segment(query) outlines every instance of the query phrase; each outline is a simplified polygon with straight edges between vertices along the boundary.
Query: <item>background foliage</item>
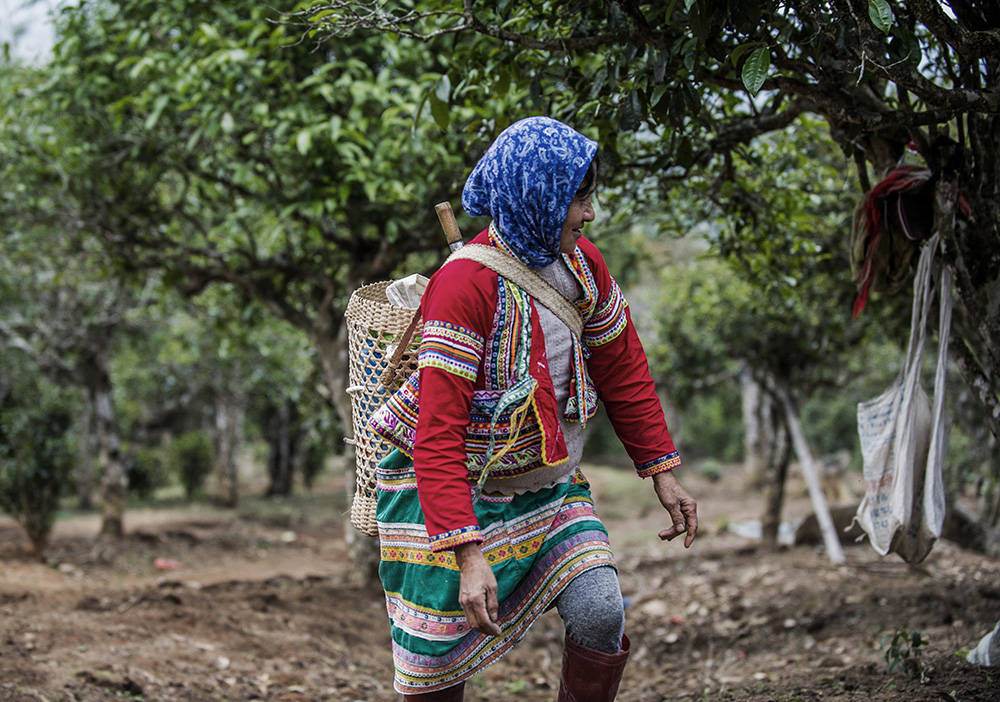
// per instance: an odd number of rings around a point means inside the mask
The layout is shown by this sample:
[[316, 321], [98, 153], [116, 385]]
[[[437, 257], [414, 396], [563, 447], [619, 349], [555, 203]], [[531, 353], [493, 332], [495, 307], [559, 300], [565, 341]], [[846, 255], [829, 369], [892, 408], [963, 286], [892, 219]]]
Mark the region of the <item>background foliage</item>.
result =
[[[955, 433], [949, 482], [953, 494], [978, 492], [989, 521], [1000, 517], [997, 447], [1000, 330], [997, 142], [999, 19], [987, 5], [920, 1], [682, 2], [317, 2], [246, 5], [178, 0], [83, 0], [57, 13], [57, 47], [45, 65], [0, 64], [0, 337], [23, 355], [17, 372], [66, 392], [77, 450], [72, 485], [58, 488], [85, 503], [98, 483], [107, 502], [116, 455], [139, 493], [179, 479], [167, 471], [170, 442], [193, 431], [211, 438], [213, 483], [224, 484], [239, 445], [257, 440], [266, 445], [270, 495], [292, 490], [295, 474], [310, 481], [341, 444], [348, 422], [343, 311], [351, 291], [363, 282], [435, 268], [443, 253], [433, 203], [457, 200], [466, 174], [492, 137], [522, 115], [547, 113], [570, 122], [600, 143], [600, 220], [590, 230], [626, 289], [686, 456], [735, 462], [743, 456], [738, 377], [745, 371], [771, 392], [788, 388], [801, 408], [810, 440], [822, 454], [854, 446], [853, 403], [880, 391], [893, 377], [908, 318], [908, 295], [876, 294], [859, 321], [848, 318], [856, 287], [850, 276], [850, 220], [860, 195], [900, 161], [928, 165], [945, 239], [944, 260], [956, 273], [958, 310], [953, 348]], [[587, 449], [606, 453], [615, 441], [596, 428]], [[971, 217], [951, 217], [959, 190], [970, 206]], [[467, 236], [484, 225], [458, 213]]]

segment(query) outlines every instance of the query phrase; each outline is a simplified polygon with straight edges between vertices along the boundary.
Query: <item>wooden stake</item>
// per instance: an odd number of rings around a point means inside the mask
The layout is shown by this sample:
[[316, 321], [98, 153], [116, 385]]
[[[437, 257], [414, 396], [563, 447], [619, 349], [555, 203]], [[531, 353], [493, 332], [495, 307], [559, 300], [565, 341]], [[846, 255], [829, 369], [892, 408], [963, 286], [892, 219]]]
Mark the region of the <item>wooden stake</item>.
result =
[[818, 470], [802, 429], [798, 414], [785, 389], [778, 387], [777, 392], [782, 403], [794, 447], [799, 459], [827, 551], [831, 562], [838, 565], [845, 562], [843, 550], [822, 489]]

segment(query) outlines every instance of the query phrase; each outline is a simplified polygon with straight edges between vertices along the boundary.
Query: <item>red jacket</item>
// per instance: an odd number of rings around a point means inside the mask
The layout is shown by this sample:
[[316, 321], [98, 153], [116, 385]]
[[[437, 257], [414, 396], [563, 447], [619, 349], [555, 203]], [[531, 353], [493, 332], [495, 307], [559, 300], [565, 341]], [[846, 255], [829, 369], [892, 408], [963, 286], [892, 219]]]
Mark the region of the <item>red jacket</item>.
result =
[[[481, 541], [469, 485], [482, 467], [490, 432], [487, 408], [503, 388], [505, 372], [510, 374], [511, 327], [516, 327], [498, 274], [471, 260], [455, 260], [442, 267], [432, 277], [420, 303], [424, 325], [417, 372], [371, 421], [375, 431], [413, 458], [420, 500], [433, 551], [447, 550], [461, 543]], [[585, 318], [583, 341], [589, 355], [585, 365], [614, 429], [642, 478], [673, 468], [680, 463], [649, 372], [646, 357], [624, 300], [597, 247], [582, 237], [577, 247], [586, 288], [590, 288], [590, 304], [580, 304]], [[490, 474], [490, 479], [520, 474], [567, 457], [539, 319], [532, 300], [529, 373], [537, 382], [529, 414], [520, 428], [514, 448]], [[498, 447], [507, 441], [511, 427], [501, 420], [494, 431]], [[486, 230], [472, 242], [491, 244]]]

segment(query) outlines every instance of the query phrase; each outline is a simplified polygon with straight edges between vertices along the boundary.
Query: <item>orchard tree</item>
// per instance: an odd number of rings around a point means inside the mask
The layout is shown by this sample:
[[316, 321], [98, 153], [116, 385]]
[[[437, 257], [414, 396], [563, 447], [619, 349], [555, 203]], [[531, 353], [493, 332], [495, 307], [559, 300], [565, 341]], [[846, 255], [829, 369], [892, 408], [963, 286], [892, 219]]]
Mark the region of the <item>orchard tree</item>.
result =
[[72, 468], [73, 456], [71, 432], [76, 402], [70, 393], [48, 381], [32, 368], [32, 364], [15, 352], [0, 356], [0, 473], [0, 510], [8, 513], [21, 525], [29, 539], [33, 553], [39, 560], [43, 560], [52, 527]]
[[[62, 224], [98, 240], [122, 271], [162, 270], [165, 281], [183, 294], [195, 295], [215, 284], [226, 284], [308, 335], [343, 426], [349, 426], [346, 335], [342, 316], [351, 292], [362, 283], [391, 277], [398, 272], [428, 271], [439, 260], [443, 242], [432, 206], [439, 201], [457, 199], [467, 163], [491, 135], [486, 131], [446, 131], [417, 117], [426, 91], [436, 87], [444, 67], [431, 49], [415, 41], [382, 36], [345, 39], [319, 49], [276, 20], [291, 2], [259, 7], [183, 0], [88, 0], [62, 8], [56, 22], [58, 39], [48, 79], [33, 97], [46, 103], [53, 123], [69, 125], [77, 140], [62, 153], [62, 200], [69, 203]], [[457, 109], [465, 122], [488, 112], [486, 105]]]
[[[0, 68], [0, 104], [4, 106], [0, 127], [0, 211], [4, 224], [4, 234], [0, 241], [0, 342], [5, 348], [23, 351], [54, 384], [85, 389], [86, 407], [79, 430], [81, 445], [93, 448], [101, 475], [102, 535], [114, 539], [121, 535], [126, 483], [125, 472], [121, 460], [119, 431], [113, 401], [110, 362], [115, 335], [123, 328], [123, 316], [128, 308], [142, 304], [142, 292], [135, 284], [108, 276], [99, 247], [63, 231], [56, 225], [53, 213], [63, 208], [55, 184], [67, 178], [58, 161], [70, 138], [66, 132], [46, 122], [37, 102], [28, 97], [44, 77], [37, 71], [6, 66]], [[86, 504], [91, 481], [88, 460], [81, 463], [80, 491]]]
[[[734, 177], [730, 192], [753, 198], [740, 208], [742, 221], [724, 207], [725, 199], [711, 197], [712, 184], [698, 174], [672, 195], [672, 207], [660, 214], [661, 226], [669, 232], [688, 233], [691, 221], [697, 222], [717, 257], [693, 257], [661, 266], [660, 296], [655, 306], [660, 342], [652, 351], [654, 370], [679, 404], [707, 391], [704, 379], [723, 378], [734, 380], [743, 371], [755, 387], [761, 389], [748, 411], [762, 426], [763, 441], [756, 470], [764, 472], [765, 503], [761, 513], [765, 542], [776, 543], [792, 444], [804, 464], [815, 452], [799, 426], [802, 405], [819, 391], [843, 390], [859, 373], [858, 351], [876, 338], [872, 314], [852, 322], [850, 311], [855, 289], [843, 275], [848, 256], [840, 233], [846, 216], [839, 204], [850, 190], [849, 179], [836, 168], [836, 149], [814, 121], [802, 116], [788, 132], [761, 136], [753, 165], [741, 162], [741, 155], [734, 156]], [[745, 418], [744, 431], [754, 425]]]
[[[101, 535], [113, 541], [122, 535], [127, 481], [121, 451], [120, 433], [113, 395], [111, 364], [115, 343], [122, 332], [130, 332], [124, 318], [129, 309], [143, 305], [142, 293], [125, 282], [104, 277], [91, 252], [62, 250], [55, 237], [16, 231], [7, 233], [0, 245], [0, 288], [3, 292], [0, 308], [0, 343], [8, 349], [16, 349], [25, 354], [50, 381], [66, 388], [79, 387], [85, 391], [87, 411], [82, 414], [85, 420], [78, 430], [81, 441], [89, 446], [92, 431], [101, 479]], [[80, 480], [90, 483], [86, 473]]]
[[412, 126], [423, 66], [403, 42], [353, 41], [319, 53], [269, 21], [275, 10], [178, 0], [167, 2], [98, 0], [63, 9], [58, 24], [59, 40], [45, 97], [76, 126], [80, 140], [69, 160], [88, 177], [66, 183], [68, 196], [91, 205], [80, 223], [107, 245], [107, 251], [126, 269], [154, 268], [168, 272], [167, 280], [185, 294], [196, 294], [212, 283], [228, 283], [304, 331], [316, 346], [333, 394], [343, 410], [344, 356], [340, 339], [342, 311], [352, 289], [364, 281], [386, 277], [412, 253], [434, 247], [440, 239], [431, 225], [433, 200], [454, 196], [456, 149], [449, 152], [440, 139]]
[[132, 339], [115, 354], [116, 399], [123, 412], [124, 433], [130, 442], [130, 461], [142, 450], [157, 446], [166, 437], [196, 431], [207, 432], [212, 438], [215, 463], [209, 497], [218, 504], [235, 508], [241, 496], [236, 464], [248, 424], [252, 430], [254, 412], [259, 404], [292, 398], [303, 406], [303, 412], [315, 423], [331, 413], [328, 390], [318, 393], [316, 352], [303, 332], [271, 315], [258, 302], [247, 303], [232, 286], [213, 285], [194, 298], [186, 298], [169, 289], [160, 289], [144, 312], [148, 334]]
[[520, 3], [441, 0], [389, 3], [335, 1], [306, 3], [289, 21], [305, 27], [318, 40], [374, 31], [427, 40], [448, 65], [442, 73], [454, 88], [446, 95], [431, 95], [435, 117], [444, 122], [457, 104], [475, 104], [487, 96], [525, 88], [531, 97], [524, 107], [565, 119], [600, 139], [603, 171], [631, 197], [662, 198], [674, 183], [700, 173], [713, 177], [712, 196], [740, 212], [742, 192], [731, 192], [738, 166], [753, 168], [759, 136], [787, 128], [800, 114], [817, 114], [855, 168], [862, 191], [869, 191], [912, 145], [931, 172], [924, 197], [934, 202], [934, 225], [943, 238], [943, 258], [955, 275], [956, 316], [951, 355], [983, 406], [994, 437], [1000, 435], [1000, 161], [1000, 10], [996, 4], [964, 0], [896, 2], [890, 0], [669, 2], [638, 2], [631, 0]]

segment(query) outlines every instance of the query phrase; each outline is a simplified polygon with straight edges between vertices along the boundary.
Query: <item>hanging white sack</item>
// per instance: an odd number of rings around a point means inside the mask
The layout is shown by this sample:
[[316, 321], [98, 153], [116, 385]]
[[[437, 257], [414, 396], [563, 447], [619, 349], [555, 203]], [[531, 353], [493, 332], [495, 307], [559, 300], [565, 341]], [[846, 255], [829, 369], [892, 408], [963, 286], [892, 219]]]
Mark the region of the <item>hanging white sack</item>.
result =
[[915, 563], [924, 559], [941, 533], [944, 516], [944, 495], [941, 475], [949, 431], [944, 420], [945, 378], [952, 303], [950, 273], [944, 268], [940, 278], [939, 354], [935, 382], [933, 411], [919, 380], [928, 312], [931, 304], [932, 264], [940, 237], [936, 234], [923, 246], [914, 283], [914, 295], [909, 346], [900, 374], [889, 388], [877, 398], [858, 404], [858, 428], [863, 461], [863, 473], [866, 492], [854, 520], [865, 531], [875, 551], [882, 555], [895, 552], [908, 562]]

